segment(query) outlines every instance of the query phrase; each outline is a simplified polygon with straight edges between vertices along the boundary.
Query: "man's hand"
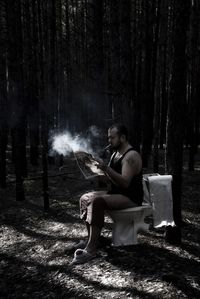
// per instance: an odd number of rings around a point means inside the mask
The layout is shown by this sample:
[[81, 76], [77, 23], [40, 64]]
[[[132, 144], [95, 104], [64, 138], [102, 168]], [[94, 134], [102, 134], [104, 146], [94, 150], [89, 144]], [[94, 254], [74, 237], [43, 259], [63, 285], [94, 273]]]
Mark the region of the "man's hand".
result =
[[108, 167], [104, 162], [102, 162], [104, 161], [99, 158], [96, 158], [95, 156], [95, 161], [98, 163], [96, 165], [98, 169], [100, 169], [105, 172], [106, 172], [106, 171]]

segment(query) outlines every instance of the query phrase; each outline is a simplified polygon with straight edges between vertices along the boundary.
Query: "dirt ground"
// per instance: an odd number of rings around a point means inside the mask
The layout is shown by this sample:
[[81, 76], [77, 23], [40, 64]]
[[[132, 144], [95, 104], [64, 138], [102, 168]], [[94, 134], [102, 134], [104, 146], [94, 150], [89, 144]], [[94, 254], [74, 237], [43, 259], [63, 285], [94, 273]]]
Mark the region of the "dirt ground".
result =
[[51, 166], [49, 170], [49, 181], [50, 211], [44, 213], [42, 199], [41, 172], [39, 167], [30, 167], [29, 176], [25, 183], [26, 201], [20, 202], [15, 201], [14, 177], [11, 171], [8, 177], [9, 181], [7, 190], [0, 190], [0, 298], [75, 298], [116, 298], [146, 298], [150, 299], [157, 298], [181, 298], [200, 298], [200, 246], [199, 242], [200, 224], [199, 218], [200, 196], [200, 166], [198, 162], [195, 171], [189, 173], [185, 164], [183, 175], [183, 207], [182, 211], [184, 223], [182, 231], [182, 246], [177, 246], [166, 244], [164, 236], [164, 229], [153, 229], [151, 216], [149, 220], [150, 228], [148, 232], [139, 234], [139, 244], [131, 247], [114, 248], [110, 245], [111, 241], [111, 222], [107, 217], [103, 235], [102, 246], [99, 250], [97, 258], [83, 265], [69, 266], [74, 255], [65, 249], [87, 236], [83, 223], [80, 221], [78, 203], [80, 195], [86, 191], [97, 188], [97, 183], [84, 180], [75, 165], [68, 161], [66, 168], [59, 170], [58, 166]]

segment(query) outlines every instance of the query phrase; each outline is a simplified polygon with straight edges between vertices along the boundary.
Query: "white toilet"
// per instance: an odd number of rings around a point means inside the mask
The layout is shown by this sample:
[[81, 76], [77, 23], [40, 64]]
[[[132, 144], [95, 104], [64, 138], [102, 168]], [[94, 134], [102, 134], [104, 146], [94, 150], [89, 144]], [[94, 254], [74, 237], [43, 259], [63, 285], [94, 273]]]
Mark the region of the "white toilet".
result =
[[145, 217], [152, 214], [153, 218], [154, 227], [159, 227], [169, 225], [174, 225], [173, 216], [172, 194], [171, 185], [172, 177], [171, 175], [147, 174], [143, 176], [143, 189], [144, 193], [143, 202], [142, 206], [112, 211], [107, 211], [108, 215], [109, 215], [113, 222], [113, 226], [112, 235], [113, 246], [122, 246], [133, 245], [138, 243], [137, 236], [138, 232], [142, 231], [146, 231], [149, 229], [149, 225], [145, 223]]
[[107, 211], [113, 222], [112, 238], [113, 246], [124, 246], [133, 245], [138, 243], [137, 238], [137, 236], [138, 232], [142, 231], [146, 231], [149, 229], [149, 225], [144, 222], [144, 218], [152, 213], [152, 209], [150, 205], [144, 203], [142, 206], [113, 211]]

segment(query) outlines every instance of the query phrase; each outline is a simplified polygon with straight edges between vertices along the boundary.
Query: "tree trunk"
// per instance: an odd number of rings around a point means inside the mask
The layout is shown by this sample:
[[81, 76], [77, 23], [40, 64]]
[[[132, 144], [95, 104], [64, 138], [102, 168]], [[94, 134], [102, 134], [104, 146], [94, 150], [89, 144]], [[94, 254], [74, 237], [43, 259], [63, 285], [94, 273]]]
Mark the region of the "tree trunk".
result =
[[166, 127], [168, 103], [167, 99], [167, 95], [166, 72], [167, 72], [166, 68], [167, 64], [166, 63], [166, 58], [167, 46], [166, 44], [162, 47], [163, 51], [163, 71], [161, 85], [161, 115], [160, 134], [160, 142], [159, 140], [160, 145], [160, 149], [164, 149], [163, 148], [164, 143], [166, 143]]
[[121, 100], [122, 106], [117, 109], [122, 111], [122, 121], [129, 129], [131, 126], [131, 120], [133, 116], [132, 113], [132, 109], [131, 105], [133, 96], [132, 67], [131, 44], [131, 0], [120, 0], [120, 12], [119, 16], [120, 26], [120, 77], [121, 94], [122, 92]]
[[142, 158], [144, 167], [148, 167], [148, 162], [151, 151], [152, 142], [153, 134], [153, 124], [154, 104], [154, 100], [152, 94], [152, 67], [156, 67], [152, 65], [152, 51], [153, 35], [152, 20], [154, 12], [153, 7], [153, 3], [148, 0], [145, 3], [145, 16], [146, 22], [145, 26], [146, 30], [145, 35], [145, 46], [146, 44], [145, 53], [145, 62], [143, 91], [142, 112], [143, 110], [142, 117]]
[[48, 120], [46, 108], [47, 104], [48, 104], [47, 99], [45, 96], [45, 84], [44, 67], [45, 69], [44, 60], [44, 41], [43, 39], [44, 29], [42, 26], [42, 18], [44, 22], [43, 13], [44, 13], [41, 1], [39, 0], [38, 1], [38, 15], [39, 25], [38, 23], [39, 28], [40, 48], [39, 56], [40, 68], [40, 107], [41, 123], [42, 155], [42, 166], [43, 170], [42, 174], [43, 190], [44, 210], [48, 210], [49, 208], [49, 204], [48, 183], [48, 162], [47, 158], [48, 152], [48, 126], [47, 124]]
[[110, 85], [109, 85], [111, 92], [112, 117], [113, 121], [118, 122], [122, 122], [122, 113], [121, 109], [122, 105], [121, 98], [120, 75], [120, 41], [119, 36], [120, 32], [119, 25], [119, 0], [112, 0], [109, 2], [110, 6], [110, 60]]
[[64, 126], [69, 129], [70, 123], [70, 106], [72, 103], [71, 95], [72, 93], [71, 85], [72, 77], [71, 56], [70, 48], [71, 48], [70, 31], [70, 27], [69, 6], [69, 0], [65, 0], [65, 32], [66, 32], [64, 41], [63, 42], [63, 64], [64, 78], [63, 76], [64, 84], [64, 89], [65, 103], [63, 103], [65, 106], [65, 113], [61, 112], [60, 116], [61, 120], [61, 123], [65, 124]]
[[155, 29], [155, 34], [153, 46], [153, 58], [152, 65], [153, 63], [152, 80], [152, 96], [154, 104], [154, 125], [153, 132], [154, 130], [153, 139], [153, 165], [154, 171], [155, 173], [159, 172], [159, 144], [160, 122], [160, 94], [161, 96], [160, 89], [160, 81], [161, 69], [160, 64], [161, 61], [159, 47], [158, 43], [160, 27], [160, 1], [158, 1], [156, 16]]
[[6, 151], [8, 139], [8, 110], [7, 93], [6, 86], [7, 88], [6, 75], [7, 63], [6, 42], [7, 30], [6, 26], [5, 11], [5, 4], [3, 7], [3, 3], [0, 3], [1, 4], [0, 15], [0, 187], [2, 188], [6, 188]]
[[23, 46], [22, 32], [21, 1], [9, 0], [7, 3], [7, 15], [9, 43], [8, 60], [8, 70], [9, 90], [8, 88], [9, 101], [11, 104], [11, 114], [10, 123], [12, 131], [13, 142], [14, 158], [15, 169], [16, 179], [16, 200], [25, 200], [23, 184], [23, 179], [27, 174], [26, 151], [26, 103], [24, 102], [23, 69]]
[[[87, 47], [87, 54], [89, 59], [87, 61], [86, 82], [86, 86], [87, 92], [90, 97], [95, 100], [87, 102], [88, 106], [88, 123], [91, 124], [92, 123], [101, 128], [104, 122], [102, 119], [102, 115], [105, 115], [105, 97], [103, 92], [105, 83], [104, 78], [104, 63], [103, 40], [103, 1], [99, 0], [90, 0], [87, 4], [87, 15], [86, 19], [87, 29], [87, 41], [86, 39]], [[87, 110], [85, 114], [87, 114]]]
[[187, 117], [188, 115], [187, 132], [187, 141], [189, 144], [189, 161], [188, 165], [189, 171], [193, 171], [195, 163], [195, 155], [197, 151], [197, 145], [195, 135], [195, 115], [198, 110], [199, 94], [200, 87], [199, 89], [200, 63], [200, 57], [198, 49], [199, 39], [200, 39], [199, 32], [199, 18], [200, 6], [197, 1], [194, 1], [191, 8], [190, 37], [190, 55], [191, 67], [188, 71], [188, 79], [189, 83], [188, 92], [188, 110]]
[[136, 0], [134, 4], [133, 3], [134, 15], [133, 32], [132, 36], [133, 42], [132, 41], [133, 47], [133, 60], [132, 58], [133, 64], [134, 79], [133, 84], [133, 95], [134, 93], [132, 105], [133, 113], [133, 126], [132, 130], [131, 143], [138, 152], [140, 152], [141, 138], [141, 132], [142, 134], [141, 127], [142, 127], [141, 120], [141, 113], [142, 91], [142, 37], [142, 28], [143, 12], [142, 5], [141, 1]]
[[31, 19], [30, 29], [29, 29], [32, 34], [32, 43], [30, 40], [29, 50], [32, 54], [30, 59], [29, 57], [29, 112], [28, 116], [29, 124], [30, 146], [30, 161], [32, 165], [38, 165], [39, 153], [39, 120], [40, 122], [39, 113], [39, 66], [38, 55], [39, 47], [38, 30], [37, 17], [37, 13], [36, 0], [31, 0], [31, 7], [27, 7], [28, 13], [30, 15], [30, 19], [26, 21], [29, 23]]
[[[173, 175], [172, 192], [173, 190], [173, 204], [174, 218], [176, 226], [180, 227], [182, 222], [181, 209], [181, 189], [182, 177], [183, 155], [183, 142], [185, 126], [186, 91], [186, 58], [185, 54], [186, 46], [186, 35], [188, 24], [188, 19], [189, 1], [176, 0], [174, 3], [174, 20], [175, 20], [173, 45], [174, 47], [174, 53], [171, 78], [171, 86], [169, 100], [167, 135], [167, 163], [168, 173]], [[180, 234], [176, 241], [180, 241]]]

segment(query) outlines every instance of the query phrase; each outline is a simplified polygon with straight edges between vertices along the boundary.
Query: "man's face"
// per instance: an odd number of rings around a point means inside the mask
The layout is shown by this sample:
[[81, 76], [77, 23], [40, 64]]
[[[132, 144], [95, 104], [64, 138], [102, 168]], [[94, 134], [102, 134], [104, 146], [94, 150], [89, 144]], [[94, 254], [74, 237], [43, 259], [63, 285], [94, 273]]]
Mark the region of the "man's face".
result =
[[111, 128], [113, 129], [109, 129], [108, 132], [108, 142], [111, 144], [112, 148], [116, 150], [119, 149], [123, 142], [122, 143], [122, 139], [121, 137], [118, 133], [117, 129], [115, 128]]

